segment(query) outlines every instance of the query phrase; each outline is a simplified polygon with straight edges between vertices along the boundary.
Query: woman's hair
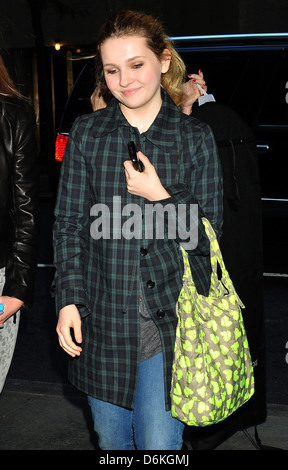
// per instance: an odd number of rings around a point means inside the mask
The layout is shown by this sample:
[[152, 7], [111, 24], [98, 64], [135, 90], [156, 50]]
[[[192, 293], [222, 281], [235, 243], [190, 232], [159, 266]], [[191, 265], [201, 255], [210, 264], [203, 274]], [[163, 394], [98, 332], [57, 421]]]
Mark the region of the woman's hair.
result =
[[0, 54], [0, 94], [8, 96], [14, 96], [20, 98], [24, 98], [21, 94], [17, 89], [9, 75], [2, 58]]
[[127, 10], [122, 10], [115, 14], [104, 24], [99, 33], [98, 37], [96, 55], [96, 83], [101, 86], [105, 86], [105, 82], [100, 48], [104, 41], [110, 38], [118, 38], [124, 36], [136, 36], [146, 38], [148, 48], [161, 60], [164, 50], [167, 49], [171, 52], [171, 60], [169, 70], [164, 74], [162, 74], [161, 85], [167, 92], [176, 104], [180, 106], [183, 98], [183, 94], [181, 87], [184, 81], [186, 73], [186, 68], [184, 63], [172, 44], [168, 39], [166, 34], [162, 26], [159, 21], [144, 13]]

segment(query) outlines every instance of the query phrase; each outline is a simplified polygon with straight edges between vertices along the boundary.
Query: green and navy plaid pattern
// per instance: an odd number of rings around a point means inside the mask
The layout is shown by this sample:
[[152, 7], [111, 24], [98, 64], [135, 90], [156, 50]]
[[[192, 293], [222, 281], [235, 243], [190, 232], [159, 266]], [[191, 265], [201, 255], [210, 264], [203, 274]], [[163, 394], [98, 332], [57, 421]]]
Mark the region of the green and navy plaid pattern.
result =
[[[155, 204], [138, 197], [130, 195], [127, 190], [123, 162], [129, 158], [127, 144], [129, 140], [134, 140], [137, 148], [147, 156], [155, 167], [162, 183], [170, 195], [162, 204], [186, 204], [188, 221], [190, 204], [199, 204], [199, 217], [206, 216], [219, 235], [222, 219], [222, 176], [215, 143], [210, 128], [192, 117], [181, 114], [167, 94], [163, 92], [163, 102], [160, 112], [147, 132], [141, 134], [126, 121], [116, 100], [112, 100], [107, 108], [77, 119], [71, 132], [62, 165], [55, 215], [54, 238], [56, 274], [56, 311], [69, 304], [76, 304], [82, 317], [83, 349], [81, 356], [70, 361], [69, 376], [73, 384], [82, 391], [96, 398], [128, 408], [133, 408], [140, 352], [139, 311], [139, 287], [141, 282], [147, 307], [160, 332], [164, 357], [164, 373], [166, 388], [166, 406], [170, 408], [170, 396], [171, 372], [177, 320], [175, 306], [182, 287], [183, 261], [179, 246], [179, 239], [128, 239], [113, 231], [112, 214], [116, 225], [122, 212], [112, 213], [115, 196], [121, 197], [121, 211], [126, 204]], [[193, 274], [200, 292], [208, 292], [210, 275], [209, 242], [201, 223], [198, 235], [198, 246], [188, 254]], [[111, 210], [111, 237], [96, 240], [90, 233], [91, 225], [96, 218], [91, 213], [91, 207], [102, 202]]]

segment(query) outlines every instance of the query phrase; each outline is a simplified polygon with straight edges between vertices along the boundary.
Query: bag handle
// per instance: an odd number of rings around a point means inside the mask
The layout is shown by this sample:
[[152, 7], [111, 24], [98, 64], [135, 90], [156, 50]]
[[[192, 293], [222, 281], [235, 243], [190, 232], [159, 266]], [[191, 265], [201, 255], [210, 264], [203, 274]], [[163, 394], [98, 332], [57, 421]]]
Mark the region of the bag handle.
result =
[[[215, 232], [209, 220], [202, 216], [202, 221], [205, 228], [205, 232], [210, 242], [210, 258], [212, 270], [214, 275], [217, 275], [217, 262], [222, 270], [222, 273], [227, 272], [226, 268], [220, 248], [218, 242]], [[184, 262], [190, 267], [189, 261], [188, 254], [184, 248], [180, 245], [183, 257]]]
[[223, 274], [227, 272], [226, 268], [221, 251], [219, 245], [215, 232], [209, 220], [203, 217], [202, 221], [204, 225], [206, 234], [210, 242], [210, 257], [212, 269], [214, 274], [217, 275], [217, 263], [218, 263], [220, 267]]

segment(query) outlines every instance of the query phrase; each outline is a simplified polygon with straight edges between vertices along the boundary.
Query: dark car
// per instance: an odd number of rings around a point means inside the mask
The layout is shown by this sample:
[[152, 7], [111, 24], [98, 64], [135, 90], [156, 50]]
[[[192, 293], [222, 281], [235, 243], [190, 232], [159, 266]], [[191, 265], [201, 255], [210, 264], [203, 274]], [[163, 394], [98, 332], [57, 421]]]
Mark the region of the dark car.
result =
[[[256, 140], [262, 197], [263, 217], [263, 232], [265, 248], [265, 270], [272, 272], [287, 272], [288, 255], [286, 250], [288, 222], [288, 185], [285, 160], [288, 156], [288, 33], [286, 34], [266, 34], [172, 38], [187, 67], [188, 73], [196, 73], [199, 69], [203, 70], [209, 93], [213, 93], [216, 101], [227, 105], [239, 114], [252, 130]], [[91, 112], [90, 97], [95, 86], [93, 60], [88, 60], [80, 73], [68, 100], [61, 122], [56, 144], [56, 159], [61, 160], [71, 126], [77, 116]]]

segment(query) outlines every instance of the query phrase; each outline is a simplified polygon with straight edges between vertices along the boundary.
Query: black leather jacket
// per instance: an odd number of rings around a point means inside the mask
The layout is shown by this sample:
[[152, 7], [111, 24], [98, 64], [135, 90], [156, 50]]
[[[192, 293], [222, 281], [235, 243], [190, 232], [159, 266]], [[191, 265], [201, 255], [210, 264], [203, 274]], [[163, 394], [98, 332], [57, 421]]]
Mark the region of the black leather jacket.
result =
[[0, 228], [0, 267], [5, 267], [5, 283], [2, 295], [15, 297], [23, 301], [25, 305], [30, 306], [33, 299], [34, 285], [34, 279], [37, 265], [38, 225], [39, 214], [38, 203], [38, 160], [36, 152], [35, 131], [35, 115], [31, 106], [24, 100], [0, 95]]

